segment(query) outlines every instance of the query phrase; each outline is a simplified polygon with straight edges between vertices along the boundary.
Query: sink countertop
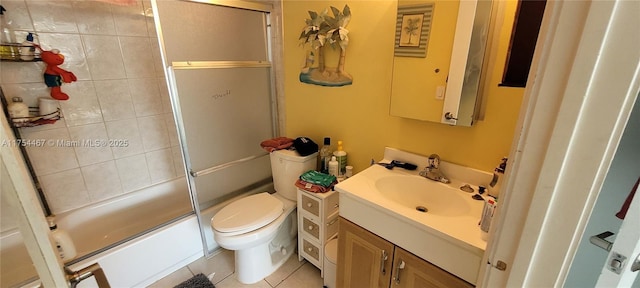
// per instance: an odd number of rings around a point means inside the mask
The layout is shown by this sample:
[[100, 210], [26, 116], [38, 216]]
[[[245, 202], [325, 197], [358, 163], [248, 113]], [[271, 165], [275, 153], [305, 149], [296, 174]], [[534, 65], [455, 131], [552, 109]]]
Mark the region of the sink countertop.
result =
[[[481, 239], [481, 233], [478, 225], [485, 201], [474, 200], [470, 197], [478, 192], [477, 185], [487, 185], [479, 181], [491, 181], [491, 174], [480, 171], [471, 171], [471, 175], [464, 171], [466, 168], [442, 161], [441, 170], [452, 182], [445, 184], [427, 179], [418, 175], [419, 171], [424, 168], [426, 157], [386, 147], [384, 160], [380, 161], [386, 163], [391, 159], [418, 164], [418, 169], [410, 171], [397, 167], [389, 170], [380, 165], [373, 165], [335, 186], [335, 190], [340, 192], [340, 215], [345, 218], [409, 251], [418, 256], [475, 285], [481, 259], [486, 247], [486, 242]], [[419, 212], [413, 207], [406, 206], [385, 197], [376, 186], [376, 181], [389, 176], [396, 177], [417, 177], [426, 181], [431, 181], [430, 185], [441, 185], [445, 193], [457, 193], [462, 200], [459, 204], [466, 206], [461, 213], [446, 216], [428, 212]], [[476, 192], [468, 193], [458, 189], [465, 184], [470, 184]], [[455, 176], [462, 176], [471, 183], [462, 181]]]

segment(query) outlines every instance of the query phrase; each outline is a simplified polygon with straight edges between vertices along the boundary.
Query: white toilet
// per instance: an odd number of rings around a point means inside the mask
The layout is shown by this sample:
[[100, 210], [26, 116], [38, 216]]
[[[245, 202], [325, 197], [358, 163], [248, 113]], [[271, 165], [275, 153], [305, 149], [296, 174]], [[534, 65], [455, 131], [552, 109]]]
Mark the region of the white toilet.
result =
[[235, 250], [235, 272], [238, 280], [245, 284], [252, 284], [258, 282], [278, 269], [293, 253], [297, 244], [297, 224], [296, 207], [297, 191], [294, 184], [300, 175], [309, 170], [315, 170], [317, 163], [317, 152], [307, 156], [300, 156], [296, 151], [288, 150], [277, 150], [270, 154], [273, 179], [276, 193], [272, 194], [265, 192], [248, 196], [233, 202], [223, 208], [212, 217], [211, 223], [215, 241], [222, 247], [229, 250]]

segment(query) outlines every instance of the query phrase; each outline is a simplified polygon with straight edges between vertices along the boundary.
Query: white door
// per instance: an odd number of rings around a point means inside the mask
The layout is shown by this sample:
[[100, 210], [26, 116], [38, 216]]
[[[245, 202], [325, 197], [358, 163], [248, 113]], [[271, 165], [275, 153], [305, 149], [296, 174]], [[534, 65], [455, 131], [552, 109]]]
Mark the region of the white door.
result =
[[632, 287], [634, 282], [638, 276], [640, 268], [640, 228], [640, 198], [636, 193], [629, 207], [621, 227], [615, 240], [597, 283], [595, 287]]
[[[480, 287], [562, 287], [566, 278], [590, 215], [632, 108], [640, 90], [640, 38], [636, 27], [640, 27], [640, 18], [636, 16], [640, 6], [639, 1], [548, 1], [530, 75], [516, 135], [511, 152], [505, 182], [502, 187], [501, 202], [487, 245], [486, 265], [480, 273]], [[603, 251], [603, 258], [594, 261], [599, 266], [593, 273], [598, 274], [607, 253]]]
[[49, 237], [49, 229], [37, 199], [35, 189], [18, 147], [13, 145], [16, 141], [4, 114], [0, 112], [0, 137], [4, 145], [0, 145], [1, 165], [9, 177], [2, 181], [10, 181], [12, 185], [4, 185], [4, 187], [13, 187], [2, 192], [7, 201], [11, 201], [11, 206], [15, 207], [18, 215], [15, 215], [18, 220], [20, 232], [36, 269], [41, 282], [44, 287], [64, 287], [68, 286], [63, 267], [62, 262], [56, 253]]

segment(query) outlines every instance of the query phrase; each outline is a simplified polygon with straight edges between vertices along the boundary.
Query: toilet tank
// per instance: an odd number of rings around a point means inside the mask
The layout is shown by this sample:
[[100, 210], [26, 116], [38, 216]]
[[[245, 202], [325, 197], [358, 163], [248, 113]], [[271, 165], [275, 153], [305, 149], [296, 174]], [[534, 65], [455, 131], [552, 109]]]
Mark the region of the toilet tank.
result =
[[283, 197], [295, 201], [297, 200], [297, 195], [295, 183], [301, 174], [310, 170], [315, 170], [317, 166], [317, 152], [314, 153], [307, 156], [300, 156], [295, 150], [277, 150], [270, 153], [270, 156], [274, 187], [277, 193]]

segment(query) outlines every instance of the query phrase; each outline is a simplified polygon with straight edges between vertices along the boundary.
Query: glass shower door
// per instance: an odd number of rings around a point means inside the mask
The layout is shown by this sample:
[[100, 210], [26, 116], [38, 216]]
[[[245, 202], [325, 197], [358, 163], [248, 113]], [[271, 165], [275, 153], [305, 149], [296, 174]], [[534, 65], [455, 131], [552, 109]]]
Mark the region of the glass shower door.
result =
[[[205, 250], [208, 254], [218, 246], [213, 242], [210, 225], [211, 209], [218, 209], [221, 203], [242, 194], [271, 189], [272, 182], [269, 156], [259, 145], [261, 141], [276, 137], [272, 71], [269, 53], [268, 6], [255, 10], [253, 6], [241, 8], [185, 1], [155, 1], [154, 6], [160, 31], [162, 52], [182, 149], [188, 174], [191, 193], [200, 220]], [[171, 15], [191, 15], [191, 17], [177, 20]]]

